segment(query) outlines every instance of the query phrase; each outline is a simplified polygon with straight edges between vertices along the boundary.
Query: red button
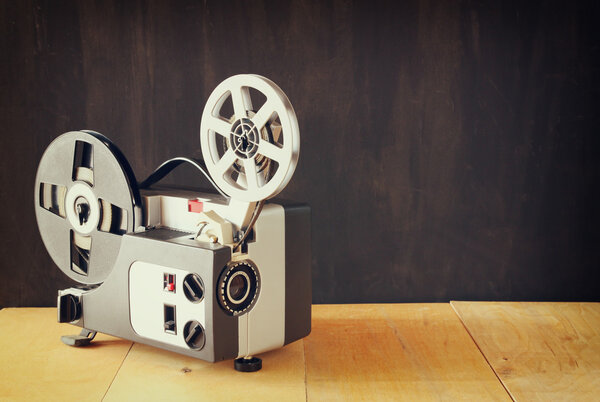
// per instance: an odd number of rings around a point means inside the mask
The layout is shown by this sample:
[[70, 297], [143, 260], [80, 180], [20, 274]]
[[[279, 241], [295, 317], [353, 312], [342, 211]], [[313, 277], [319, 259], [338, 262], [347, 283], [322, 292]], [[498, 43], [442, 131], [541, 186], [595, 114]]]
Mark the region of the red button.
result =
[[203, 212], [203, 202], [196, 200], [188, 200], [188, 211], [190, 212], [199, 213]]
[[174, 291], [175, 285], [174, 283], [169, 283], [167, 287], [169, 291]]

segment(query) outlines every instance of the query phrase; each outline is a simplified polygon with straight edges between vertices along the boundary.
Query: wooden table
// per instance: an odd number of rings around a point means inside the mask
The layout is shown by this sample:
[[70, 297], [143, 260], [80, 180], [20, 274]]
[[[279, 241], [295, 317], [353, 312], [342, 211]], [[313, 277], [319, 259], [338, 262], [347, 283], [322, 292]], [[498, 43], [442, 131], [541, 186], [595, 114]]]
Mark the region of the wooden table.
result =
[[309, 337], [278, 350], [263, 354], [263, 369], [255, 373], [240, 373], [233, 370], [231, 361], [211, 364], [173, 353], [99, 334], [90, 346], [83, 348], [68, 347], [59, 342], [60, 335], [76, 333], [78, 328], [56, 322], [56, 310], [52, 308], [8, 308], [0, 311], [0, 400], [269, 400], [284, 401], [363, 400], [529, 400], [597, 400], [600, 396], [600, 303], [513, 303], [454, 302], [445, 304], [318, 305], [313, 306], [313, 331]]

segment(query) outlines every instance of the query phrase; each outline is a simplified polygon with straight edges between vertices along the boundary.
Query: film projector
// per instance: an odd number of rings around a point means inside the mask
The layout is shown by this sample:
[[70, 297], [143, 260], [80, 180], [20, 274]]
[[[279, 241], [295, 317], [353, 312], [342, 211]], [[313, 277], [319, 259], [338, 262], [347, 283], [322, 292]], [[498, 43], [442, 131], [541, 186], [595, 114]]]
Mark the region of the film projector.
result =
[[[64, 343], [74, 346], [84, 346], [90, 343], [97, 331], [213, 362], [233, 358], [238, 371], [256, 371], [262, 367], [262, 360], [253, 356], [282, 346], [308, 335], [311, 328], [311, 291], [310, 210], [307, 204], [268, 200], [280, 193], [290, 180], [297, 165], [300, 143], [298, 122], [292, 105], [281, 89], [271, 81], [258, 75], [237, 75], [224, 80], [210, 95], [202, 115], [200, 137], [203, 161], [181, 157], [167, 160], [142, 182], [138, 183], [128, 162], [116, 146], [106, 137], [94, 131], [72, 131], [57, 137], [44, 152], [38, 168], [35, 185], [35, 211], [41, 237], [55, 264], [69, 277], [81, 285], [58, 291], [58, 321], [82, 327], [81, 334], [61, 337]], [[157, 183], [175, 168], [186, 163], [197, 167], [214, 188], [214, 192], [203, 192], [185, 187], [165, 187]]]

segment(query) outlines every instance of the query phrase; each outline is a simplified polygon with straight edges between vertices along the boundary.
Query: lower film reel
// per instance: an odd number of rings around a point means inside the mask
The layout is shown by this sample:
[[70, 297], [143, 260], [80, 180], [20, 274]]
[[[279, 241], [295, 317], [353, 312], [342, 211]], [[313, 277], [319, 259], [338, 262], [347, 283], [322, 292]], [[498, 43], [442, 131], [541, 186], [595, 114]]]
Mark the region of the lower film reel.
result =
[[110, 140], [98, 133], [90, 131], [75, 131], [62, 134], [50, 144], [42, 156], [38, 169], [35, 184], [35, 211], [40, 234], [49, 253], [56, 265], [70, 278], [83, 284], [95, 284], [103, 282], [112, 270], [119, 251], [123, 234], [134, 231], [141, 212], [141, 200], [135, 177], [127, 161], [119, 150]]

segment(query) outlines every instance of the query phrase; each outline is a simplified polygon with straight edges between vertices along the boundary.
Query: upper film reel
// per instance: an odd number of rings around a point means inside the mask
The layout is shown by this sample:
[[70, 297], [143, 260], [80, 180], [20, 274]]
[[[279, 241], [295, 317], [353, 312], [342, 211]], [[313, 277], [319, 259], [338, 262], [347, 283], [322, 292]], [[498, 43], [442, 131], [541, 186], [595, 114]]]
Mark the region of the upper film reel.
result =
[[122, 234], [134, 231], [139, 219], [141, 200], [134, 175], [128, 163], [116, 146], [101, 134], [89, 131], [75, 131], [62, 134], [50, 144], [42, 156], [37, 173], [35, 185], [35, 212], [41, 236], [50, 255], [58, 267], [70, 278], [85, 284], [95, 284], [103, 282], [112, 270], [120, 249]]
[[256, 75], [243, 74], [230, 77], [217, 86], [208, 99], [202, 115], [200, 139], [204, 161], [214, 181], [227, 194], [236, 199], [249, 202], [255, 202], [274, 197], [285, 187], [293, 175], [298, 160], [300, 143], [298, 122], [293, 108], [287, 97], [277, 85], [266, 78]]

